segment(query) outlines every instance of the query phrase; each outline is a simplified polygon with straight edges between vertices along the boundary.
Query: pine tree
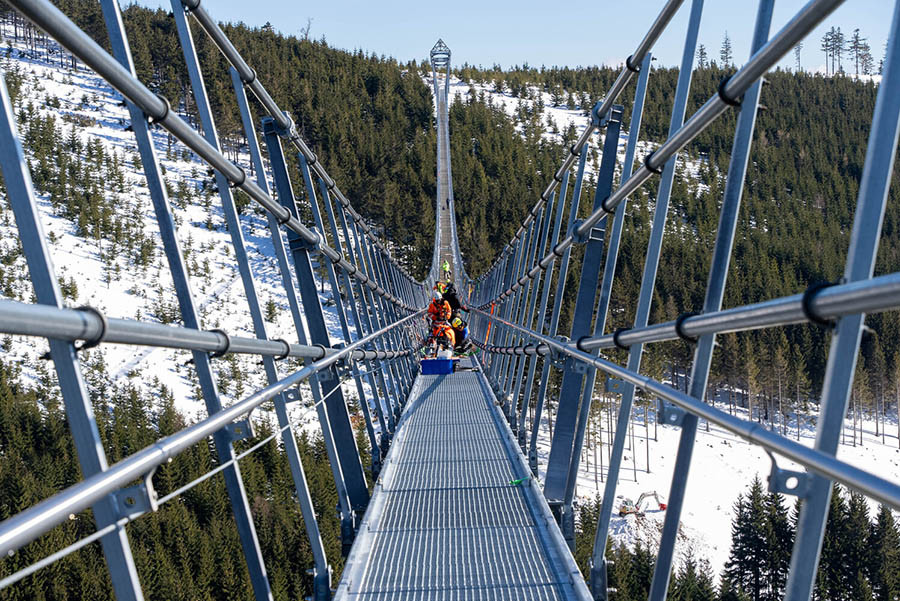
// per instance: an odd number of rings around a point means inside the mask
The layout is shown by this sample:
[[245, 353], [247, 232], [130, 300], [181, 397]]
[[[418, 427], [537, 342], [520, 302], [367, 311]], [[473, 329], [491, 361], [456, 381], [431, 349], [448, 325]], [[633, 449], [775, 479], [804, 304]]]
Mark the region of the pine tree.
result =
[[865, 598], [865, 589], [871, 591], [865, 575], [868, 562], [867, 559], [870, 552], [868, 539], [869, 533], [869, 520], [867, 502], [861, 494], [851, 491], [847, 507], [847, 520], [846, 537], [844, 541], [845, 557], [844, 565], [847, 576], [847, 585], [854, 599], [861, 600]]
[[[846, 553], [845, 542], [847, 538], [847, 507], [842, 495], [842, 488], [835, 484], [831, 498], [817, 576], [816, 589], [817, 598], [832, 599], [845, 599], [849, 591], [848, 582], [849, 575], [845, 567]], [[856, 574], [851, 575], [855, 578]]]
[[733, 66], [733, 58], [732, 43], [726, 29], [720, 50], [721, 68], [726, 69]]
[[728, 561], [725, 566], [724, 576], [728, 578], [732, 586], [746, 594], [753, 601], [759, 601], [763, 598], [767, 563], [768, 547], [766, 537], [767, 524], [766, 505], [761, 482], [755, 477], [746, 497], [740, 494], [734, 506], [735, 517], [732, 521], [732, 545]]
[[708, 54], [705, 45], [701, 43], [698, 47], [697, 52], [697, 69], [705, 69], [709, 67], [708, 58]]
[[855, 28], [847, 45], [847, 49], [854, 61], [855, 69], [855, 75], [859, 76], [862, 67], [865, 74], [865, 56], [869, 51], [869, 46], [866, 39], [861, 36], [859, 28]]
[[874, 523], [870, 528], [867, 556], [866, 573], [871, 586], [874, 598], [878, 601], [892, 601], [900, 597], [900, 534], [890, 509], [881, 504]]
[[794, 535], [793, 529], [784, 504], [784, 497], [777, 493], [770, 493], [766, 498], [766, 544], [767, 548], [766, 577], [766, 592], [764, 597], [770, 601], [774, 601], [782, 598], [788, 574]]

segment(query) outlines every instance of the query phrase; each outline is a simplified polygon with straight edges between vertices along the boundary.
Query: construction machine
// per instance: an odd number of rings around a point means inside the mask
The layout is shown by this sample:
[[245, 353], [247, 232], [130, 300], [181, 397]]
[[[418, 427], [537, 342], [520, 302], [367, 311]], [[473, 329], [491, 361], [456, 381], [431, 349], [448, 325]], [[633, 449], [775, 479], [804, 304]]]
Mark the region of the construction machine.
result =
[[643, 502], [651, 498], [655, 500], [659, 510], [664, 511], [667, 507], [666, 503], [661, 502], [656, 491], [652, 491], [648, 492], [645, 492], [640, 495], [637, 502], [633, 502], [629, 499], [625, 498], [619, 508], [619, 516], [625, 516], [631, 514], [642, 516], [644, 513]]

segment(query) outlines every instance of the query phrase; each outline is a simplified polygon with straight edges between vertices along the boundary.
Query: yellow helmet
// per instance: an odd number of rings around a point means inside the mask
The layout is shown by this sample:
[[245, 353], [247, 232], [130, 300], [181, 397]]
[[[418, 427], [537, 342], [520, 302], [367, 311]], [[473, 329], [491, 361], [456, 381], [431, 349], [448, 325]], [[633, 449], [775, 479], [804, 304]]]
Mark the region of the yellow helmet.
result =
[[462, 320], [458, 317], [457, 317], [453, 319], [451, 323], [453, 327], [458, 329], [461, 328], [462, 324]]

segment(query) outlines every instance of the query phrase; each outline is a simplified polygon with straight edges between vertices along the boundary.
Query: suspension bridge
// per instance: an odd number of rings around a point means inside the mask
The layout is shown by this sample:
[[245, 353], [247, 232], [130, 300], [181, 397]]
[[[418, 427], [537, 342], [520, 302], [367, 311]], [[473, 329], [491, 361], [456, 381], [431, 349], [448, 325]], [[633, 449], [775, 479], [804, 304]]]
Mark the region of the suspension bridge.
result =
[[[900, 2], [896, 7], [871, 127], [845, 269], [832, 284], [815, 284], [793, 295], [722, 310], [722, 302], [764, 74], [842, 2], [811, 0], [774, 36], [770, 31], [774, 0], [759, 0], [750, 58], [692, 116], [685, 116], [703, 1], [691, 0], [668, 138], [648, 156], [636, 156], [654, 45], [684, 1], [665, 2], [512, 239], [484, 275], [467, 275], [457, 236], [450, 157], [449, 90], [451, 51], [441, 40], [432, 50], [438, 157], [434, 256], [425, 282], [409, 276], [334, 180], [263, 85], [266, 77], [248, 64], [199, 0], [172, 0], [173, 18], [187, 66], [201, 131], [186, 123], [169, 104], [137, 79], [118, 3], [101, 0], [112, 56], [47, 0], [6, 1], [121, 93], [127, 105], [180, 309], [181, 327], [110, 317], [91, 307], [65, 308], [39, 217], [34, 190], [5, 83], [0, 81], [0, 166], [38, 302], [0, 301], [0, 332], [47, 339], [84, 479], [0, 523], [0, 555], [6, 557], [85, 509], [92, 509], [96, 532], [0, 580], [0, 590], [99, 540], [117, 600], [144, 599], [127, 527], [210, 477], [223, 477], [256, 600], [274, 598], [240, 470], [241, 457], [281, 439], [314, 560], [310, 567], [314, 599], [608, 599], [610, 594], [605, 553], [628, 424], [636, 388], [658, 399], [658, 419], [681, 430], [649, 598], [665, 599], [699, 418], [707, 420], [763, 448], [772, 458], [769, 489], [803, 499], [784, 598], [805, 601], [812, 595], [831, 490], [835, 481], [900, 510], [900, 485], [835, 458], [866, 314], [900, 307], [900, 273], [872, 276], [900, 127]], [[832, 330], [815, 443], [812, 449], [704, 402], [716, 334], [808, 322]], [[191, 350], [207, 417], [110, 465], [103, 450], [78, 353], [103, 343]], [[664, 323], [649, 323], [650, 308], [679, 151], [728, 110], [738, 115], [703, 308]], [[150, 129], [151, 124], [171, 133], [213, 169], [255, 337], [202, 328]], [[576, 479], [598, 370], [621, 403], [588, 575], [580, 573], [573, 558]], [[336, 583], [322, 542], [289, 409], [300, 400], [299, 383], [309, 382], [338, 498], [345, 568]], [[442, 376], [419, 375], [417, 341], [426, 337], [424, 311], [445, 260], [469, 308], [471, 336], [483, 353], [461, 361], [456, 372]], [[606, 323], [628, 196], [655, 177], [658, 191], [633, 327], [608, 333]], [[237, 188], [265, 210], [296, 336], [291, 341], [268, 335], [232, 192]], [[206, 34], [227, 61], [256, 179], [222, 153], [189, 21]], [[261, 356], [269, 385], [226, 407], [222, 404], [210, 362], [229, 352]], [[682, 392], [640, 373], [643, 345], [680, 338], [694, 347], [690, 391]], [[156, 467], [210, 437], [219, 461], [215, 469], [161, 498], [153, 488]], [[537, 432], [554, 374], [560, 374], [556, 421], [542, 483], [538, 478]], [[278, 429], [238, 455], [233, 443], [252, 437], [251, 411], [272, 400]], [[356, 388], [375, 480], [366, 479], [343, 383]], [[559, 320], [572, 249], [584, 247], [571, 328]], [[587, 208], [581, 199], [590, 139], [599, 131], [603, 139], [595, 196]], [[318, 291], [320, 278], [327, 279], [340, 324], [342, 344], [332, 344]], [[616, 166], [625, 93], [634, 96], [624, 162]], [[601, 349], [626, 349], [626, 366], [606, 360]], [[308, 211], [299, 212], [292, 177], [301, 182]], [[289, 356], [303, 360], [303, 368], [288, 371], [278, 363]], [[797, 462], [804, 471], [782, 470], [774, 456]], [[247, 93], [254, 95], [265, 114], [253, 116]], [[300, 173], [293, 173], [285, 151], [296, 154]]]

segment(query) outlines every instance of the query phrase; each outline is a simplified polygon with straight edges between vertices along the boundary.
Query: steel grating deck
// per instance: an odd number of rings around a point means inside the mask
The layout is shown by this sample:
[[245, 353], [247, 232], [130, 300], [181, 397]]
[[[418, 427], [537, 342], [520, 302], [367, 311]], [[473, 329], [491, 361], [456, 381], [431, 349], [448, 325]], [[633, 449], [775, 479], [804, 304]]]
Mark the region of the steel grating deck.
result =
[[535, 481], [516, 486], [510, 481], [531, 475], [480, 371], [465, 371], [446, 376], [419, 376], [413, 388], [383, 470], [345, 568], [335, 599], [370, 600], [504, 601], [590, 599], [589, 594]]

